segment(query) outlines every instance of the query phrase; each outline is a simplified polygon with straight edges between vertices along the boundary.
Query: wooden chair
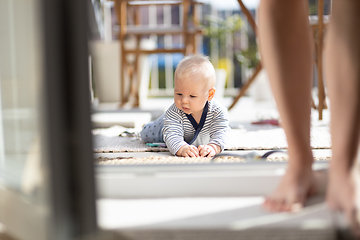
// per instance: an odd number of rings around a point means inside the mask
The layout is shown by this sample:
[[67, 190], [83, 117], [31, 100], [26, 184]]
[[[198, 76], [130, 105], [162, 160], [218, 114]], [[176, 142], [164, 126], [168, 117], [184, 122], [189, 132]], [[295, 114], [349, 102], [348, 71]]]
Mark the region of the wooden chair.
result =
[[[245, 95], [246, 92], [261, 70], [262, 69], [262, 65], [260, 61], [256, 67], [255, 66], [255, 70], [253, 73], [244, 85], [241, 87], [239, 92], [237, 96], [234, 98], [232, 103], [228, 109], [231, 110], [236, 104], [241, 97]], [[258, 31], [257, 26], [255, 22], [253, 17], [249, 11], [243, 3], [242, 0], [238, 0], [238, 2], [242, 11], [246, 16], [250, 25], [253, 29], [255, 33], [256, 35]]]
[[[328, 22], [328, 18], [327, 16], [324, 22], [324, 0], [318, 0], [318, 17], [309, 19], [310, 24], [312, 33], [314, 37], [315, 52], [314, 61], [317, 68], [318, 82], [318, 105], [317, 107], [312, 99], [313, 108], [318, 109], [319, 115], [319, 120], [321, 120], [323, 116], [322, 115], [323, 109], [327, 108], [324, 83], [323, 78], [322, 60], [323, 44], [323, 37], [326, 26]], [[252, 75], [245, 84], [241, 88], [237, 96], [234, 98], [232, 103], [228, 109], [232, 109], [240, 98], [244, 95], [263, 67], [261, 63], [256, 66]], [[257, 26], [252, 15], [245, 6], [242, 1], [243, 0], [238, 0], [241, 9], [246, 16], [250, 25], [254, 29], [255, 35], [257, 32]]]
[[[196, 35], [201, 34], [201, 30], [199, 26], [199, 17], [195, 8], [199, 3], [192, 0], [165, 0], [143, 1], [119, 0], [113, 0], [115, 3], [115, 7], [120, 28], [119, 37], [121, 44], [121, 63], [120, 70], [121, 78], [120, 91], [121, 95], [120, 104], [122, 106], [130, 100], [130, 98], [134, 98], [135, 100], [132, 104], [133, 107], [139, 107], [139, 90], [140, 82], [138, 65], [139, 67], [139, 55], [142, 54], [167, 53], [182, 53], [185, 55], [196, 52]], [[140, 17], [139, 8], [143, 6], [152, 6], [150, 5], [161, 6], [169, 5], [172, 6], [176, 5], [182, 7], [182, 12], [181, 17], [182, 21], [179, 26], [161, 27], [159, 26], [155, 27], [140, 24]], [[140, 46], [140, 41], [142, 36], [147, 36], [152, 34], [159, 35], [164, 35], [168, 34], [175, 35], [182, 35], [183, 43], [182, 47], [176, 48], [157, 48], [150, 50], [142, 49]], [[129, 49], [124, 43], [127, 37], [134, 36], [136, 41], [135, 48]], [[129, 26], [128, 19], [132, 17], [134, 24]], [[134, 61], [130, 62], [127, 56], [131, 55], [134, 56]], [[190, 17], [192, 21], [189, 22]]]
[[325, 90], [323, 75], [323, 58], [322, 60], [323, 52], [323, 45], [324, 41], [323, 40], [327, 24], [328, 25], [330, 17], [328, 16], [324, 16], [324, 0], [318, 0], [318, 13], [317, 17], [309, 17], [309, 20], [313, 37], [314, 37], [314, 41], [315, 53], [314, 62], [316, 66], [317, 71], [318, 83], [317, 81], [318, 87], [318, 106], [316, 107], [313, 101], [313, 108], [317, 109], [319, 114], [319, 120], [323, 119], [322, 111], [323, 113], [323, 109], [327, 109], [326, 97]]

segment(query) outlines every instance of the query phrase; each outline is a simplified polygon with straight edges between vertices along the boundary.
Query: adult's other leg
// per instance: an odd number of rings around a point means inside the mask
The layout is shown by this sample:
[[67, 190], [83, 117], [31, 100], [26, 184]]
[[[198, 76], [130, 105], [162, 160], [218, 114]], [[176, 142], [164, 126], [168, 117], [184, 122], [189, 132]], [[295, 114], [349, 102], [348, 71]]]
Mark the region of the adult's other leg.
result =
[[289, 1], [277, 0], [262, 0], [259, 9], [259, 32], [260, 48], [264, 65], [267, 70], [275, 100], [280, 114], [281, 124], [286, 134], [288, 145], [289, 160], [287, 170], [276, 190], [267, 197], [263, 205], [267, 209], [271, 211], [291, 211], [302, 207], [307, 197], [316, 192], [314, 177], [312, 169], [313, 158], [310, 143], [311, 86], [312, 82], [312, 45], [308, 20], [308, 6], [306, 0]]
[[326, 37], [325, 62], [325, 74], [329, 93], [331, 112], [331, 127], [333, 156], [331, 161], [327, 197], [327, 201], [330, 207], [343, 211], [353, 225], [358, 231], [359, 227], [355, 218], [356, 211], [354, 195], [354, 184], [351, 177], [351, 170], [355, 161], [359, 144], [360, 124], [360, 31], [358, 24], [360, 21], [360, 1], [354, 0], [334, 0], [333, 5], [333, 12], [328, 32]]

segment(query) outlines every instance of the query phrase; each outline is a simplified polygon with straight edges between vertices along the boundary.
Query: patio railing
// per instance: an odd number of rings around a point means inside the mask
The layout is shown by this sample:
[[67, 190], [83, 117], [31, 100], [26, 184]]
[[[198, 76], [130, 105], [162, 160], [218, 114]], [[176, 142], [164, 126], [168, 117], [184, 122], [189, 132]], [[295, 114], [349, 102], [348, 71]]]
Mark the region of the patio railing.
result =
[[[225, 40], [220, 43], [218, 38], [210, 38], [206, 36], [199, 36], [197, 40], [198, 52], [209, 56], [215, 68], [222, 68], [226, 70], [226, 80], [225, 84], [224, 95], [233, 96], [238, 92], [247, 71], [247, 67], [239, 62], [237, 56], [239, 51], [247, 48], [249, 40], [249, 30], [251, 35], [253, 31], [249, 28], [245, 17], [242, 17], [243, 22], [241, 30], [231, 33], [232, 32], [225, 33]], [[152, 54], [147, 57], [150, 63], [150, 71], [148, 93], [148, 97], [173, 96], [173, 74], [176, 66], [183, 57], [182, 53], [175, 53], [173, 54]], [[158, 6], [149, 6], [141, 8], [142, 24], [152, 26], [156, 26], [163, 25], [168, 26], [181, 24], [181, 7], [167, 6], [160, 7]], [[113, 2], [101, 1], [103, 9], [103, 15], [104, 23], [102, 39], [107, 42], [116, 40], [119, 30], [119, 26], [116, 19]], [[225, 19], [236, 14], [241, 14], [240, 10], [235, 10], [219, 11], [208, 4], [204, 4], [198, 8], [200, 19], [201, 23], [206, 21], [206, 16], [211, 16], [220, 19]], [[170, 48], [182, 43], [180, 36], [172, 36], [170, 35], [160, 36], [151, 35], [147, 37], [158, 45], [156, 46], [164, 46]], [[210, 25], [215, 23], [208, 23]]]

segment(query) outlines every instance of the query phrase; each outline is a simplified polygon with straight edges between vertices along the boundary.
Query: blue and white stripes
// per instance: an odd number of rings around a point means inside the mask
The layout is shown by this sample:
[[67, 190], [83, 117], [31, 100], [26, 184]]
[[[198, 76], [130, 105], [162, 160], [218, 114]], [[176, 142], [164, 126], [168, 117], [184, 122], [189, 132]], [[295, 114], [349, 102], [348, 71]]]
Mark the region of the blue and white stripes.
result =
[[[228, 140], [227, 134], [229, 129], [229, 125], [227, 109], [215, 100], [209, 101], [208, 110], [204, 126], [200, 132], [196, 140], [192, 145], [198, 146], [212, 143], [218, 145], [223, 150]], [[185, 113], [177, 108], [175, 104], [174, 104], [165, 112], [163, 132], [164, 140], [170, 152], [175, 155], [178, 150], [183, 146], [188, 144], [194, 136], [195, 130]]]

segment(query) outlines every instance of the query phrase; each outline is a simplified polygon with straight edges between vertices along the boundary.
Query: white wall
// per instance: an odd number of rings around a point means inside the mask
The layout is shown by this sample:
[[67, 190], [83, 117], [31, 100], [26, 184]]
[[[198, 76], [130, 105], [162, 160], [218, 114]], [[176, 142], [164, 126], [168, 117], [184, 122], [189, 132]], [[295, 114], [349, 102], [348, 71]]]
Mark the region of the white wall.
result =
[[[89, 46], [92, 58], [93, 70], [93, 75], [95, 82], [95, 97], [97, 97], [101, 103], [119, 102], [121, 94], [121, 80], [120, 71], [121, 57], [120, 41], [112, 41], [108, 43], [101, 41], [90, 41]], [[141, 100], [147, 97], [150, 72], [149, 60], [145, 55], [141, 55], [139, 61], [139, 71], [138, 75], [141, 80], [141, 85], [139, 91], [142, 96], [140, 96]], [[155, 49], [155, 42], [148, 39], [141, 39], [140, 45], [142, 49]], [[130, 39], [128, 42], [125, 42], [127, 48], [131, 49], [135, 47], [136, 42]], [[134, 56], [128, 56], [128, 61], [132, 61]]]
[[113, 41], [109, 43], [106, 43], [102, 41], [91, 41], [89, 44], [89, 48], [92, 56], [93, 70], [93, 77], [95, 81], [95, 95], [99, 100], [101, 102], [119, 102], [120, 98], [120, 45], [119, 41]]

